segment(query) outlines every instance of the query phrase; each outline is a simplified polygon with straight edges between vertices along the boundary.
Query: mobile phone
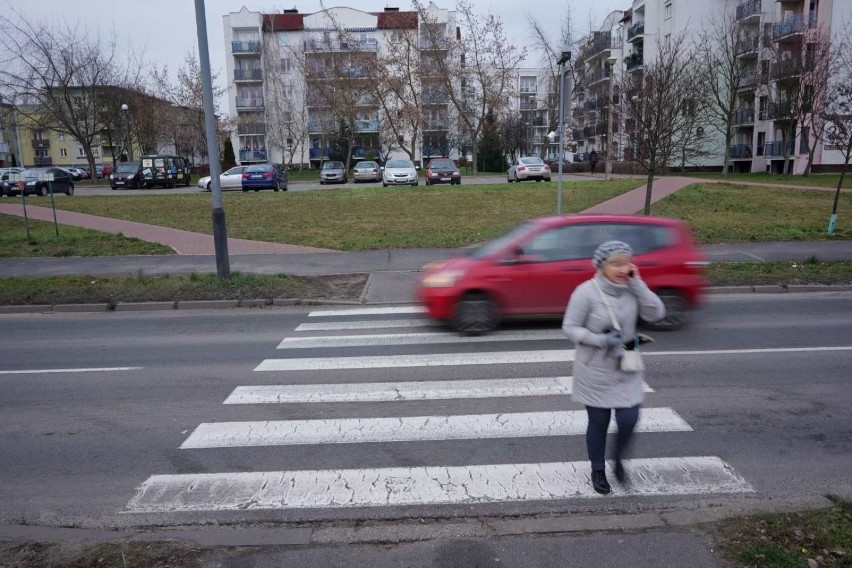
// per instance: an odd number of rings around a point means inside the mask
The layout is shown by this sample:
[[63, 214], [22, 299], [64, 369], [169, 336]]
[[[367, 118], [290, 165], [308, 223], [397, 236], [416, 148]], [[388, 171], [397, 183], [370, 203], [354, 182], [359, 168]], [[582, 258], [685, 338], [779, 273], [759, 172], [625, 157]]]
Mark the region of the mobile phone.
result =
[[633, 278], [635, 275], [635, 271], [631, 269], [628, 273], [628, 277]]

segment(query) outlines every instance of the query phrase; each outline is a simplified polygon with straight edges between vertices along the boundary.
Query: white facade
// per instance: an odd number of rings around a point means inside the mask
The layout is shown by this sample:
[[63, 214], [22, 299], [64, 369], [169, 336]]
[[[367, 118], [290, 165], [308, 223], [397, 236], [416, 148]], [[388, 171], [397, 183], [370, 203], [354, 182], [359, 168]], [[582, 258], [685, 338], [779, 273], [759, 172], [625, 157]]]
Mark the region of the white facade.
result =
[[[349, 55], [358, 59], [349, 69], [353, 81], [368, 81], [364, 68], [386, 51], [395, 29], [410, 29], [419, 34], [425, 26], [416, 12], [403, 12], [390, 8], [376, 14], [347, 7], [335, 7], [311, 14], [299, 14], [295, 9], [269, 15], [242, 9], [224, 16], [224, 38], [227, 50], [226, 67], [230, 87], [228, 97], [231, 116], [237, 117], [237, 127], [231, 137], [239, 163], [268, 162], [318, 165], [329, 155], [335, 132], [336, 118], [324, 95], [334, 68]], [[351, 103], [355, 106], [353, 159], [408, 157], [400, 145], [411, 144], [413, 131], [389, 138], [385, 119], [387, 110], [366, 92]], [[422, 83], [422, 115], [416, 136], [418, 142], [413, 149], [416, 163], [431, 156], [450, 155], [449, 97], [429, 97], [428, 77]], [[440, 36], [450, 38], [456, 33], [455, 13], [429, 4], [426, 18], [439, 27]], [[333, 76], [340, 77], [337, 68]]]

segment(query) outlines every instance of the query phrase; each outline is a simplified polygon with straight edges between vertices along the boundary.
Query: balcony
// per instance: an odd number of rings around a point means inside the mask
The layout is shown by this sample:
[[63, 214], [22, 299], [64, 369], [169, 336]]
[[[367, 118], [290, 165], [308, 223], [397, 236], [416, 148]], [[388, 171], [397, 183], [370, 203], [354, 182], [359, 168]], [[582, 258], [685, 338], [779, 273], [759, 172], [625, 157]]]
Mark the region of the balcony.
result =
[[645, 21], [641, 21], [634, 24], [628, 28], [627, 35], [627, 41], [632, 42], [635, 40], [641, 39], [644, 35]]
[[607, 123], [605, 122], [599, 122], [595, 127], [597, 136], [598, 135], [606, 135], [607, 133]]
[[750, 0], [737, 6], [736, 11], [736, 20], [739, 22], [744, 21], [755, 16], [759, 16], [761, 12], [761, 0]]
[[324, 148], [309, 148], [309, 158], [312, 160], [329, 159], [332, 153], [332, 149], [328, 147]]
[[434, 50], [445, 50], [449, 48], [450, 42], [447, 38], [436, 38], [433, 40], [427, 37], [421, 37], [419, 40], [419, 45], [420, 49], [425, 51]]
[[44, 167], [53, 165], [52, 157], [43, 157], [36, 156], [34, 159], [34, 167]]
[[591, 86], [601, 82], [607, 80], [611, 77], [611, 71], [609, 65], [604, 68], [596, 71], [590, 74], [586, 74], [587, 81], [587, 85]]
[[261, 81], [263, 78], [263, 70], [259, 68], [253, 69], [234, 69], [234, 81]]
[[449, 97], [446, 93], [432, 92], [424, 92], [421, 97], [421, 104], [447, 104], [449, 101]]
[[789, 101], [782, 102], [774, 102], [769, 104], [768, 111], [768, 117], [770, 120], [781, 121], [788, 121], [794, 119], [791, 115], [793, 109]]
[[263, 96], [255, 97], [241, 97], [237, 96], [235, 100], [236, 107], [239, 109], [244, 108], [263, 108], [264, 104]]
[[625, 58], [624, 60], [627, 72], [631, 72], [636, 71], [642, 69], [644, 64], [643, 59], [643, 55], [640, 53], [634, 53]]
[[584, 134], [582, 129], [574, 129], [571, 131], [572, 139], [574, 140], [578, 140], [584, 138]]
[[596, 100], [588, 100], [584, 102], [584, 109], [588, 111], [592, 111], [596, 110], [597, 106], [597, 104]]
[[585, 126], [583, 129], [583, 137], [586, 138], [592, 138], [596, 136], [596, 126]]
[[[764, 145], [763, 152], [764, 156], [773, 157], [782, 157], [784, 154], [784, 141], [768, 142]], [[790, 140], [787, 144], [787, 155], [790, 156], [794, 154], [794, 142]]]
[[425, 144], [422, 151], [424, 156], [428, 157], [437, 156], [449, 156], [449, 146], [446, 144]]
[[237, 130], [239, 135], [266, 134], [265, 123], [246, 123], [238, 125]]
[[519, 90], [520, 94], [536, 94], [537, 92], [537, 86], [521, 86]]
[[448, 123], [446, 119], [425, 119], [423, 123], [423, 130], [430, 131], [446, 131], [448, 128]]
[[261, 45], [260, 41], [257, 40], [253, 41], [232, 41], [232, 54], [260, 54], [261, 50]]
[[752, 37], [745, 37], [736, 47], [736, 57], [756, 57], [760, 47], [760, 41], [758, 36], [754, 36]]
[[48, 150], [50, 147], [50, 139], [31, 139], [32, 148], [37, 149], [43, 148]]
[[263, 162], [267, 161], [267, 153], [265, 149], [259, 150], [239, 150], [239, 160], [242, 162]]
[[379, 130], [379, 119], [356, 119], [354, 122], [354, 128], [356, 132], [374, 132]]
[[739, 144], [737, 145], [732, 145], [730, 148], [730, 157], [733, 159], [752, 159], [752, 150], [751, 145], [747, 144]]
[[366, 38], [366, 39], [351, 41], [344, 41], [336, 40], [332, 41], [314, 40], [307, 40], [302, 43], [306, 52], [345, 52], [349, 51], [356, 52], [378, 52], [378, 41], [374, 38]]
[[535, 100], [521, 100], [520, 103], [520, 110], [533, 110], [537, 109], [537, 104]]
[[597, 32], [595, 39], [589, 44], [583, 52], [583, 58], [588, 60], [608, 50], [612, 49], [621, 48], [620, 36], [613, 37], [611, 32]]
[[734, 111], [733, 116], [733, 124], [740, 126], [754, 123], [754, 108], [747, 108], [745, 109], [739, 109]]
[[760, 82], [760, 77], [757, 73], [751, 72], [752, 73], [747, 73], [741, 76], [738, 88], [739, 91], [755, 90]]
[[779, 41], [783, 39], [795, 37], [803, 33], [805, 28], [805, 23], [803, 17], [798, 15], [786, 18], [782, 21], [773, 23], [772, 28], [772, 37], [773, 41]]

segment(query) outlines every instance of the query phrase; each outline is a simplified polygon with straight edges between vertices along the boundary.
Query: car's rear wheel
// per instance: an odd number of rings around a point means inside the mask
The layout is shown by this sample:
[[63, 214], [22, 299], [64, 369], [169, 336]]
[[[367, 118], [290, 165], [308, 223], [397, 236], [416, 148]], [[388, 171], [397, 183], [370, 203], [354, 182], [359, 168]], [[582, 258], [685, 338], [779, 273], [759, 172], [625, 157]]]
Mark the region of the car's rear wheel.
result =
[[241, 188], [244, 193], [248, 192], [248, 188], [244, 187]]
[[212, 181], [210, 182], [208, 182], [206, 186], [206, 191], [211, 191], [212, 189]]
[[658, 295], [663, 302], [666, 312], [665, 316], [662, 320], [649, 324], [653, 329], [661, 331], [672, 331], [681, 329], [686, 324], [687, 314], [687, 307], [683, 296], [676, 291], [671, 289], [661, 291]]
[[452, 328], [461, 333], [471, 335], [486, 333], [495, 329], [499, 323], [499, 316], [496, 304], [486, 294], [476, 293], [468, 293], [455, 305], [455, 314], [452, 321]]
[[280, 190], [280, 186], [278, 181], [276, 180], [274, 185], [273, 188], [274, 191], [277, 192]]

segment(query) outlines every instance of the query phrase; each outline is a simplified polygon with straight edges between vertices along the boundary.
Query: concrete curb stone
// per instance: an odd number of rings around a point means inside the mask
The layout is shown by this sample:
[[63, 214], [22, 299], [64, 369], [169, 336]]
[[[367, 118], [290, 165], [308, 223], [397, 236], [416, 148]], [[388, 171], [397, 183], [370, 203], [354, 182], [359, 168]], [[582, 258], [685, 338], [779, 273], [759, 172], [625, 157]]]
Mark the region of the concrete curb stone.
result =
[[158, 302], [120, 302], [115, 306], [115, 311], [145, 311], [168, 310], [175, 310], [177, 301], [165, 302], [156, 301]]
[[239, 301], [238, 307], [244, 308], [249, 307], [247, 308], [263, 307], [271, 305], [270, 301], [266, 299], [243, 299]]
[[0, 314], [32, 313], [50, 313], [52, 310], [52, 306], [48, 305], [10, 305], [6, 306], [0, 306]]
[[272, 300], [272, 306], [289, 306], [298, 305], [301, 300], [297, 298], [277, 298]]
[[177, 302], [177, 309], [212, 309], [235, 308], [239, 305], [239, 300], [182, 300]]
[[111, 309], [109, 304], [105, 303], [99, 304], [61, 304], [53, 305], [52, 310], [54, 313], [67, 312], [86, 312], [107, 311]]

